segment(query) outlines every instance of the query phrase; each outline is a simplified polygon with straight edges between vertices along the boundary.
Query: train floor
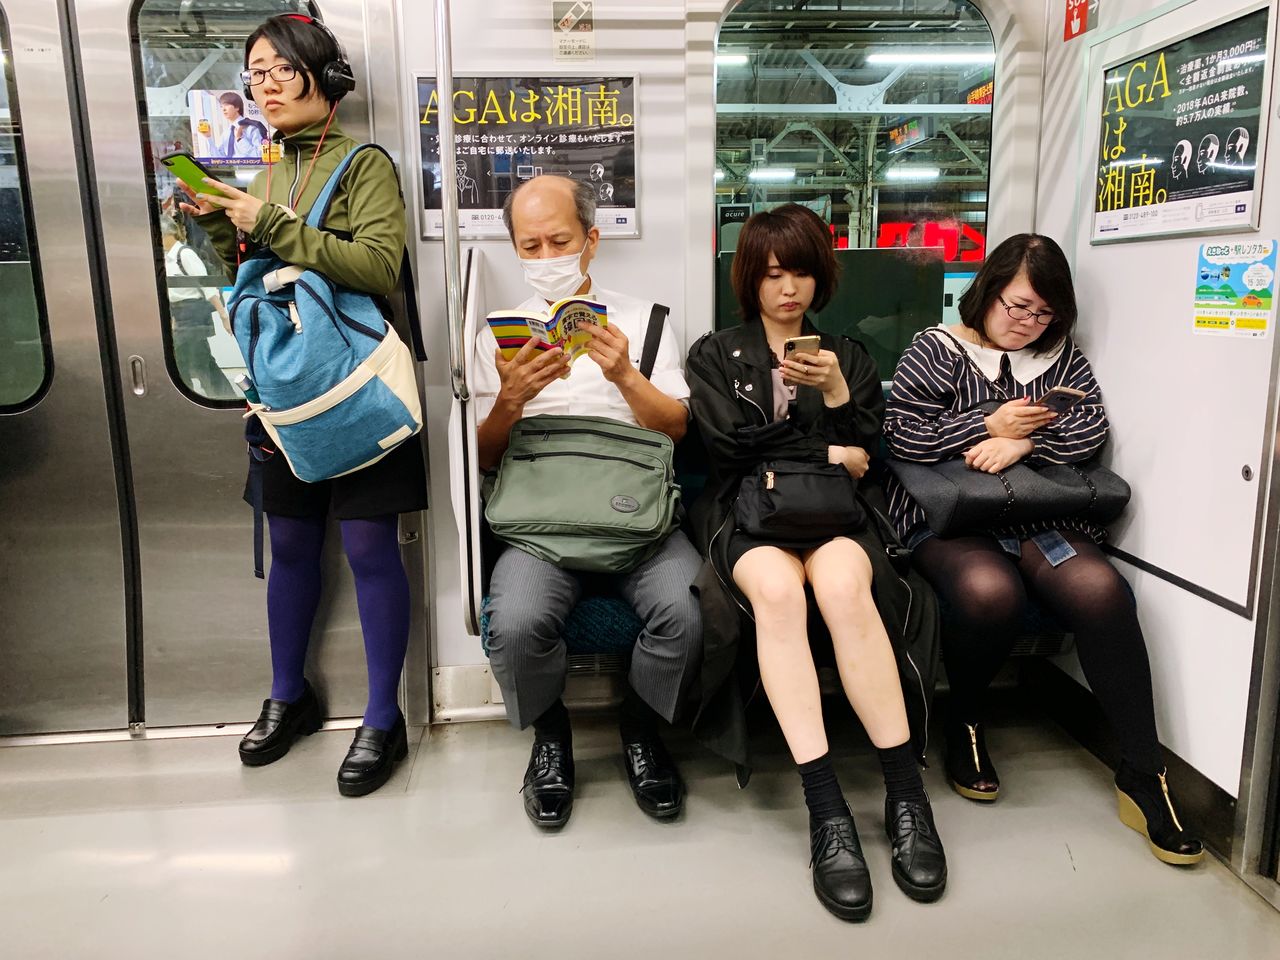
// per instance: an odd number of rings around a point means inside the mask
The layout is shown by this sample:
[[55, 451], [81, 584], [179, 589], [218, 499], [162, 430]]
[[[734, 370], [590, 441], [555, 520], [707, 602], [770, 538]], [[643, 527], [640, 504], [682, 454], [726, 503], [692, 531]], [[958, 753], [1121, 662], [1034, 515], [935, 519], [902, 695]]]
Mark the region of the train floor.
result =
[[752, 784], [739, 791], [730, 770], [688, 738], [672, 737], [672, 749], [690, 785], [687, 810], [676, 823], [655, 824], [637, 810], [625, 782], [614, 725], [604, 716], [575, 719], [578, 792], [571, 823], [558, 835], [539, 833], [523, 816], [518, 791], [530, 740], [498, 721], [411, 730], [411, 757], [379, 793], [356, 801], [338, 797], [333, 779], [351, 732], [328, 731], [299, 742], [287, 758], [267, 768], [243, 768], [232, 737], [0, 748], [0, 955], [13, 960], [148, 958], [492, 958], [923, 957], [1054, 960], [1058, 958], [1263, 960], [1280, 957], [1280, 915], [1213, 859], [1184, 870], [1157, 863], [1141, 838], [1118, 823], [1108, 770], [1049, 722], [1021, 715], [992, 730], [988, 740], [1004, 780], [1001, 800], [991, 808], [966, 801], [947, 788], [936, 763], [925, 773], [950, 861], [950, 888], [938, 904], [909, 902], [894, 884], [882, 824], [882, 787], [873, 751], [853, 738], [839, 746], [839, 767], [876, 883], [871, 920], [850, 926], [825, 913], [810, 889], [805, 812], [797, 776], [779, 738], [766, 736]]

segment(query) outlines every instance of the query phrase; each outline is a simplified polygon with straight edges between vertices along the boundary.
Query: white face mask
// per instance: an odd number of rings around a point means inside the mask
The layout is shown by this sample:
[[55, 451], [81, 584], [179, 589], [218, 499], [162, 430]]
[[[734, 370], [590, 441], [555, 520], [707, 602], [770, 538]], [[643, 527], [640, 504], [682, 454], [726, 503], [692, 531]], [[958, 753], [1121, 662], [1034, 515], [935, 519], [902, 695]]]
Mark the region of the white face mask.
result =
[[554, 258], [540, 259], [519, 259], [526, 280], [541, 297], [552, 302], [571, 296], [580, 288], [585, 281], [586, 277], [581, 268], [581, 258], [586, 249], [585, 244], [583, 250], [576, 253]]

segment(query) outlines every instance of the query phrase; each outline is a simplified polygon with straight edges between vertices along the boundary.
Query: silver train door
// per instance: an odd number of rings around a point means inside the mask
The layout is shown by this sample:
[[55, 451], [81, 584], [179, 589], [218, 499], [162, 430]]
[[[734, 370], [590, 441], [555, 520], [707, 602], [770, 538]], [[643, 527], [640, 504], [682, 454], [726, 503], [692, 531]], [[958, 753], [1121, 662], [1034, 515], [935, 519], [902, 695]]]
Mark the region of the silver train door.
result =
[[130, 671], [126, 605], [127, 546], [104, 380], [104, 360], [109, 343], [100, 340], [82, 202], [84, 181], [77, 167], [68, 63], [59, 25], [59, 5], [43, 0], [0, 0], [0, 301], [0, 735], [126, 728], [137, 679]]
[[[116, 367], [129, 454], [141, 593], [140, 667], [143, 715], [148, 726], [196, 725], [251, 719], [269, 686], [264, 583], [251, 576], [251, 511], [241, 500], [246, 464], [241, 406], [231, 382], [241, 361], [217, 314], [219, 282], [200, 275], [200, 260], [214, 273], [215, 258], [201, 243], [201, 233], [173, 212], [174, 183], [156, 162], [168, 152], [218, 141], [220, 93], [239, 91], [244, 39], [267, 16], [294, 11], [323, 17], [347, 49], [360, 85], [339, 110], [339, 121], [355, 139], [377, 138], [397, 156], [396, 129], [373, 131], [365, 49], [368, 4], [335, 2], [319, 10], [302, 0], [181, 0], [77, 0], [75, 7], [89, 152], [98, 187], [104, 272], [109, 291], [108, 312], [119, 349]], [[316, 624], [308, 673], [321, 689], [332, 717], [360, 716], [366, 699], [363, 648], [352, 583], [334, 530], [326, 550], [325, 600]], [[413, 541], [409, 569], [416, 596], [413, 647], [425, 646], [424, 583], [418, 517], [403, 522], [402, 540]], [[173, 224], [187, 253], [172, 254]], [[393, 72], [384, 95], [396, 103]], [[247, 182], [251, 169], [225, 170]]]

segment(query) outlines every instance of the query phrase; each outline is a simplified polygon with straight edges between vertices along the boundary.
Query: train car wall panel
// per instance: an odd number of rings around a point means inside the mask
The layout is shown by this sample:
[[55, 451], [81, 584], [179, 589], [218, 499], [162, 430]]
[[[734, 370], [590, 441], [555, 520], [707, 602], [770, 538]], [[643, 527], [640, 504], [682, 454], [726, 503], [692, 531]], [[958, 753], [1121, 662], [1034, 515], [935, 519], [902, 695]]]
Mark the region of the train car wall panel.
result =
[[54, 372], [46, 395], [28, 410], [0, 415], [0, 701], [0, 735], [45, 733], [126, 728], [129, 719], [123, 548], [118, 493], [109, 432], [100, 343], [89, 273], [80, 171], [76, 161], [64, 49], [59, 38], [58, 7], [43, 0], [4, 0], [21, 125], [19, 143], [25, 152], [35, 239], [32, 256], [41, 266]]
[[[1117, 0], [1100, 5], [1097, 29], [1080, 39], [1048, 45], [1036, 228], [1059, 239], [1073, 262], [1081, 311], [1079, 339], [1100, 378], [1113, 426], [1112, 465], [1135, 486], [1130, 512], [1114, 528], [1113, 545], [1131, 560], [1120, 567], [1133, 584], [1148, 635], [1163, 741], [1175, 752], [1235, 797], [1238, 791], [1264, 552], [1262, 513], [1269, 480], [1276, 340], [1196, 336], [1190, 327], [1201, 245], [1214, 237], [1154, 239], [1100, 247], [1090, 245], [1090, 213], [1094, 208], [1104, 66], [1260, 7], [1259, 3], [1191, 0], [1154, 6], [1141, 0]], [[1260, 232], [1225, 236], [1229, 242], [1280, 239], [1280, 193], [1263, 188]], [[1261, 175], [1279, 173], [1273, 151]]]
[[[144, 388], [125, 391], [124, 414], [129, 436], [139, 536], [145, 722], [151, 726], [179, 726], [252, 720], [270, 683], [264, 584], [251, 575], [251, 513], [241, 499], [246, 464], [240, 412], [196, 405], [176, 387], [167, 371], [157, 299], [154, 219], [146, 180], [149, 146], [143, 144], [133, 99], [121, 94], [137, 88], [128, 26], [145, 6], [122, 0], [83, 0], [75, 6], [85, 66], [86, 105], [101, 200], [101, 224], [122, 382], [135, 374], [128, 357], [141, 357], [145, 374]], [[326, 589], [313, 634], [309, 672], [324, 693], [330, 717], [358, 717], [366, 700], [363, 647], [351, 578], [334, 528], [329, 534], [324, 576]], [[358, 77], [366, 71], [365, 15], [391, 3], [327, 4], [320, 11], [345, 45]], [[368, 88], [360, 85], [339, 111], [340, 121], [358, 139], [371, 133]], [[183, 40], [198, 65], [209, 50], [198, 50], [198, 35]], [[178, 97], [171, 108], [182, 123], [185, 101]], [[231, 49], [221, 61], [237, 67], [238, 50]], [[142, 88], [137, 95], [144, 111], [154, 109]], [[154, 110], [164, 113], [166, 98], [158, 96]], [[177, 29], [184, 24], [163, 22], [156, 29]], [[415, 590], [421, 607], [422, 581]], [[198, 31], [198, 19], [184, 25]]]

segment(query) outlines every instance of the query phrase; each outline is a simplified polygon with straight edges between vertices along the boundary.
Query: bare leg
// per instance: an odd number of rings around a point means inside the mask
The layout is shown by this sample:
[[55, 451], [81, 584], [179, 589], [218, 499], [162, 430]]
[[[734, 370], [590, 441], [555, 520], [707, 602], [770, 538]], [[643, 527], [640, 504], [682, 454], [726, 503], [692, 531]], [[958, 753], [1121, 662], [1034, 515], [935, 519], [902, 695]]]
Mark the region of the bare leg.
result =
[[839, 672], [846, 695], [875, 746], [882, 749], [897, 746], [908, 740], [909, 730], [899, 675], [891, 644], [871, 595], [872, 567], [865, 551], [854, 541], [840, 536], [809, 552], [803, 563], [820, 610], [831, 634]]
[[822, 718], [819, 684], [807, 635], [804, 565], [794, 553], [775, 547], [757, 547], [744, 554], [734, 567], [732, 576], [751, 604], [756, 626], [758, 662], [763, 685], [795, 762], [803, 764], [827, 754], [828, 746]]

